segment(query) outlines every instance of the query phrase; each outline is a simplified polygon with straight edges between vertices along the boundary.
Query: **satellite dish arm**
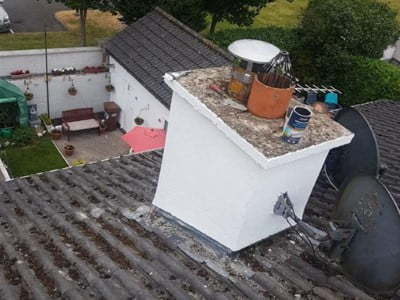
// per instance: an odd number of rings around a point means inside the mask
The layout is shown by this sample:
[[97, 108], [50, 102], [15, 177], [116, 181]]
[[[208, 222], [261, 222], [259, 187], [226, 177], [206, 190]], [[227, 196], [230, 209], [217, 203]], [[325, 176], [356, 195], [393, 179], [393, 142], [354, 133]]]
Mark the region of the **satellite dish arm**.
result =
[[351, 241], [358, 230], [349, 224], [349, 225], [338, 222], [329, 221], [329, 228], [326, 232], [315, 227], [301, 220], [296, 214], [291, 200], [287, 192], [285, 192], [279, 196], [274, 208], [274, 214], [281, 216], [290, 224], [289, 219], [291, 219], [296, 223], [297, 227], [302, 234], [306, 236], [308, 242], [313, 246], [327, 249], [332, 259], [339, 260], [343, 253], [348, 247]]

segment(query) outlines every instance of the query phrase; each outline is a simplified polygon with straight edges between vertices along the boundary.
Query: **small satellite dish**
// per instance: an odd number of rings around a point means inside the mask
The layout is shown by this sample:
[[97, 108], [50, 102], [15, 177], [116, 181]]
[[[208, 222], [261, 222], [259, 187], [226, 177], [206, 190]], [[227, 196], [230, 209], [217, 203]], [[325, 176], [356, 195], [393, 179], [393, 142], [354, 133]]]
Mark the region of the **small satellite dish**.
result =
[[376, 138], [372, 129], [368, 122], [362, 114], [354, 108], [348, 107], [339, 111], [335, 117], [336, 121], [354, 133], [355, 136], [350, 144], [331, 150], [325, 162], [324, 169], [326, 175], [329, 181], [336, 190], [339, 190], [340, 186], [344, 183], [347, 178], [351, 178], [358, 175], [369, 175], [377, 178], [379, 171], [379, 152]]
[[359, 284], [368, 290], [373, 293], [386, 293], [393, 292], [400, 287], [400, 211], [392, 196], [383, 184], [374, 176], [358, 176], [348, 180], [348, 184], [341, 190], [340, 197], [333, 218], [351, 226], [356, 232], [342, 256], [342, 266], [345, 272]]
[[279, 48], [267, 42], [258, 40], [250, 39], [241, 39], [243, 40], [238, 40], [229, 45], [228, 50], [236, 57], [244, 60], [249, 62], [261, 64], [269, 63], [273, 58], [279, 54], [280, 50]]

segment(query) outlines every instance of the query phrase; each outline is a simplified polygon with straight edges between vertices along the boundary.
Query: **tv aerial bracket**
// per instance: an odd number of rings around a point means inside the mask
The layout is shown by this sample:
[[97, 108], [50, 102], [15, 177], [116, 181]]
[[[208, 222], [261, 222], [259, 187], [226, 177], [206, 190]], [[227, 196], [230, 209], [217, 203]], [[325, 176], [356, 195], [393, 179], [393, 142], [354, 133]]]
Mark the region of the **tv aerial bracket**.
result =
[[355, 234], [360, 230], [362, 230], [362, 227], [355, 215], [353, 217], [355, 225], [353, 224], [345, 224], [339, 221], [330, 221], [326, 232], [315, 227], [301, 220], [296, 214], [291, 200], [287, 192], [285, 192], [279, 196], [277, 201], [274, 206], [274, 214], [282, 217], [286, 220], [292, 219], [297, 225], [300, 232], [307, 237], [307, 239], [313, 246], [322, 248], [327, 250], [331, 259], [339, 261], [343, 253], [348, 247]]

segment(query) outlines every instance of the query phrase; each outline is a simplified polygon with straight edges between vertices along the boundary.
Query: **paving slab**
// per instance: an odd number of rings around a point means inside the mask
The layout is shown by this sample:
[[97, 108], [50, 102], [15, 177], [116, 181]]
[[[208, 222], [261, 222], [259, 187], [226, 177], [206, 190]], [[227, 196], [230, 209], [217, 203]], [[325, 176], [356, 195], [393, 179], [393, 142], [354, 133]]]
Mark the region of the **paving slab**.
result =
[[[73, 165], [77, 160], [82, 161], [85, 163], [99, 161], [110, 158], [128, 154], [130, 149], [128, 145], [120, 137], [124, 134], [118, 130], [107, 132], [99, 136], [96, 130], [90, 130], [71, 134], [70, 141], [68, 141], [66, 136], [64, 136], [59, 140], [54, 141], [54, 143], [67, 161], [69, 165]], [[64, 147], [66, 144], [74, 145], [75, 149], [73, 156], [65, 156], [63, 152]]]

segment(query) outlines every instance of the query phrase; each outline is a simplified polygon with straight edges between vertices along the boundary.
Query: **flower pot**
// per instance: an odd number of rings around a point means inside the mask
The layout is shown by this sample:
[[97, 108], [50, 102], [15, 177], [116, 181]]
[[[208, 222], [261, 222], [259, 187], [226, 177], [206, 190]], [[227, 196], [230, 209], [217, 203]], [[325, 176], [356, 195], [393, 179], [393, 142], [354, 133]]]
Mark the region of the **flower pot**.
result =
[[72, 87], [68, 89], [68, 93], [72, 96], [76, 96], [77, 94], [77, 89], [73, 87]]
[[145, 124], [144, 123], [144, 119], [140, 117], [136, 117], [134, 120], [135, 124], [140, 126], [141, 125]]
[[259, 81], [257, 77], [255, 77], [253, 82], [248, 102], [248, 110], [253, 114], [259, 117], [270, 119], [274, 119], [283, 118], [288, 108], [289, 103], [294, 91], [294, 88], [288, 88], [284, 89], [280, 88], [274, 88], [266, 85]]
[[54, 140], [58, 140], [60, 139], [62, 135], [61, 131], [53, 131], [49, 134], [51, 134], [51, 138]]
[[106, 85], [106, 87], [105, 87], [108, 92], [110, 92], [114, 91], [114, 86], [110, 84], [111, 85]]
[[22, 74], [17, 74], [11, 75], [11, 79], [15, 80], [20, 79], [25, 79], [30, 77], [32, 75], [29, 73], [26, 73]]
[[74, 152], [74, 146], [72, 145], [65, 145], [64, 148], [64, 154], [67, 156], [72, 156]]
[[24, 94], [27, 101], [31, 101], [32, 100], [34, 96], [33, 93], [30, 93], [28, 92]]

